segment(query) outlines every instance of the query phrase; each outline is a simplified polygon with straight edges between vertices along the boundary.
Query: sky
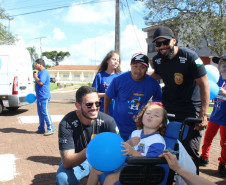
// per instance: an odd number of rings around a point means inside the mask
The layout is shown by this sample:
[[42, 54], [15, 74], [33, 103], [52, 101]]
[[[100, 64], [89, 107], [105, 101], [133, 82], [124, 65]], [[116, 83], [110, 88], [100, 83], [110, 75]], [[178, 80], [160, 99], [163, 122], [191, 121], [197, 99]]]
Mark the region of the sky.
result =
[[[58, 51], [69, 51], [72, 56], [64, 58], [66, 59], [58, 64], [63, 65], [99, 65], [107, 53], [115, 48], [115, 0], [47, 0], [43, 1], [31, 0], [0, 0], [0, 6], [4, 8], [7, 14], [13, 17], [13, 20], [4, 22], [4, 24], [19, 40], [16, 44], [25, 47], [36, 47], [37, 54], [40, 54], [40, 52], [57, 50]], [[139, 52], [147, 54], [147, 44], [146, 42], [147, 34], [141, 30], [146, 27], [144, 19], [145, 13], [145, 7], [143, 1], [125, 0], [121, 0], [120, 7], [120, 52], [122, 61], [121, 66], [122, 71], [130, 70], [130, 61], [133, 54]], [[53, 65], [52, 61], [47, 63]], [[50, 9], [47, 11], [42, 11], [42, 10]], [[65, 7], [63, 8], [56, 8], [58, 7]]]

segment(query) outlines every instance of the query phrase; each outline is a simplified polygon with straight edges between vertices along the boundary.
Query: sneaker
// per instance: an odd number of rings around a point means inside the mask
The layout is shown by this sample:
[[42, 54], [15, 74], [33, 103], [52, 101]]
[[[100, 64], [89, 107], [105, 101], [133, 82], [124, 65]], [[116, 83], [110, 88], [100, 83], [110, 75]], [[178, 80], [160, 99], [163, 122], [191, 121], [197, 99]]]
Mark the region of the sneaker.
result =
[[207, 158], [208, 159], [203, 159], [200, 155], [199, 162], [200, 167], [201, 166], [205, 166], [209, 164], [209, 159]]
[[226, 175], [226, 171], [225, 164], [220, 164], [218, 168], [218, 172], [220, 176], [221, 177], [225, 177]]
[[44, 133], [44, 136], [46, 136], [54, 134], [55, 131], [48, 131]]
[[39, 134], [43, 134], [46, 133], [38, 130], [33, 133]]

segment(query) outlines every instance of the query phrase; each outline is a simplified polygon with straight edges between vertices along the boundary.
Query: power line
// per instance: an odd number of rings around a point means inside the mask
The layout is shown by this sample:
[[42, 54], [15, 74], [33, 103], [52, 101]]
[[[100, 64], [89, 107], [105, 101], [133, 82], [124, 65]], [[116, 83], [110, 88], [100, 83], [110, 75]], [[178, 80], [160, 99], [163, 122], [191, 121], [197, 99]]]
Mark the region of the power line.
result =
[[134, 28], [134, 25], [133, 20], [131, 15], [130, 10], [128, 3], [128, 1], [126, 0], [127, 6], [129, 13], [131, 21], [135, 35], [139, 45], [142, 51], [143, 51], [143, 50], [139, 41], [138, 37]]
[[[62, 6], [56, 7], [46, 9], [40, 10], [29, 12], [17, 14], [10, 16], [11, 17], [19, 16], [24, 15], [32, 14], [37, 13], [48, 11], [50, 11], [58, 9], [67, 8], [71, 6], [72, 5], [66, 5]], [[112, 0], [103, 0], [96, 2], [97, 1], [93, 1], [81, 3], [77, 3], [74, 5], [79, 5], [92, 4], [105, 2], [114, 1]]]

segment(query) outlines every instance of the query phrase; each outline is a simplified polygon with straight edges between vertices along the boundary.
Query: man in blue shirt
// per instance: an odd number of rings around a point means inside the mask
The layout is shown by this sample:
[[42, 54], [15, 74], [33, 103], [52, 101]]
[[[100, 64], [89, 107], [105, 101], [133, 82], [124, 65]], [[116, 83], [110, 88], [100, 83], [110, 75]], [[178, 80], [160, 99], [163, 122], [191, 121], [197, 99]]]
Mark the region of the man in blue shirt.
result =
[[112, 99], [115, 99], [115, 108], [113, 114], [115, 120], [119, 130], [120, 136], [126, 141], [133, 131], [136, 130], [135, 119], [138, 114], [152, 97], [152, 101], [161, 101], [162, 94], [161, 89], [159, 83], [155, 79], [148, 75], [146, 73], [149, 66], [149, 58], [145, 55], [141, 53], [137, 53], [133, 55], [131, 62], [131, 71], [126, 72], [115, 78], [113, 80], [108, 88], [106, 92], [104, 104], [104, 112], [109, 114], [108, 111], [109, 106]]
[[[37, 73], [34, 73], [35, 83], [35, 88], [37, 100], [37, 107], [39, 118], [39, 126], [37, 131], [35, 132], [39, 134], [49, 135], [53, 134], [55, 131], [50, 115], [48, 109], [49, 102], [51, 98], [50, 89], [50, 77], [48, 72], [46, 68], [45, 70], [45, 63], [43, 59], [37, 59], [35, 62], [35, 69], [39, 71], [37, 75]], [[45, 121], [46, 123], [47, 127], [47, 131], [45, 134]]]

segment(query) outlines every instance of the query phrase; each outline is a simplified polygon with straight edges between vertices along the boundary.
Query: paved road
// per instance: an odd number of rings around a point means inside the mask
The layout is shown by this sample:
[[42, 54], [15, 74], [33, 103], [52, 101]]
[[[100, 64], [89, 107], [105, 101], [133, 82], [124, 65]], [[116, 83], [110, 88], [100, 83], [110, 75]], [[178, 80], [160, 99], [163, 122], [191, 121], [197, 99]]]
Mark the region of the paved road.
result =
[[[0, 116], [0, 154], [13, 154], [17, 158], [15, 164], [17, 175], [11, 180], [4, 182], [0, 181], [0, 185], [51, 185], [55, 184], [55, 174], [60, 160], [57, 139], [58, 126], [59, 122], [55, 122], [54, 125], [56, 129], [56, 134], [49, 136], [38, 135], [33, 133], [37, 128], [39, 124], [21, 124], [18, 119], [19, 116], [32, 116], [37, 115], [36, 105], [35, 103], [23, 107], [14, 113], [6, 111]], [[52, 100], [49, 105], [50, 115], [63, 115], [75, 109], [74, 102], [75, 91], [64, 93], [52, 93]], [[219, 139], [219, 135], [214, 140], [213, 145], [211, 150], [210, 163], [207, 167], [201, 167], [201, 173], [200, 175], [220, 185], [226, 184], [226, 179], [218, 177], [217, 172], [218, 162], [217, 160], [220, 154]], [[2, 165], [0, 164], [0, 170]]]

